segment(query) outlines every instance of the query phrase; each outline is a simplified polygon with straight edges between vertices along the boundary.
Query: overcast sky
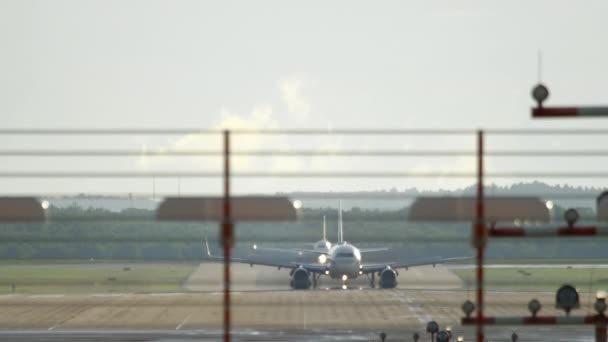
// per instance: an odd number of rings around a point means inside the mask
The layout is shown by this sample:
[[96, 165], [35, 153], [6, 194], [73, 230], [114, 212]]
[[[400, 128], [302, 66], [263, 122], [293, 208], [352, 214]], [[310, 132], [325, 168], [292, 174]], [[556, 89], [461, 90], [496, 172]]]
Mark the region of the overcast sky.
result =
[[[303, 128], [564, 128], [608, 128], [608, 119], [535, 121], [530, 118], [530, 89], [538, 80], [537, 51], [543, 51], [542, 81], [551, 89], [550, 105], [608, 105], [607, 1], [260, 1], [0, 1], [0, 126], [7, 128], [111, 128], [115, 127], [182, 128]], [[403, 162], [336, 161], [324, 162], [294, 158], [262, 162], [241, 162], [242, 168], [284, 170], [376, 168], [382, 164], [396, 165], [401, 170], [474, 170], [473, 158], [459, 158], [446, 162], [423, 160]], [[203, 148], [216, 145], [205, 138], [176, 137], [99, 140], [38, 140], [1, 137], [2, 148], [59, 147]], [[68, 160], [64, 163], [11, 158], [3, 162], [3, 170], [43, 169], [72, 170], [108, 169], [147, 170], [201, 167], [200, 162], [137, 160], [96, 161]], [[421, 141], [332, 138], [313, 138], [311, 148], [475, 148], [471, 139], [452, 141], [444, 137]], [[150, 181], [100, 181], [78, 188], [60, 180], [1, 180], [4, 190], [37, 191], [101, 191], [111, 183], [117, 191], [148, 191]], [[371, 189], [391, 186], [454, 187], [470, 184], [473, 180], [348, 181], [336, 185], [334, 189]], [[515, 162], [489, 161], [490, 170], [555, 170], [556, 166], [577, 163], [552, 160], [532, 164], [529, 159]], [[603, 148], [607, 137], [592, 136], [581, 138], [556, 137], [541, 142], [555, 148]], [[289, 147], [299, 143], [289, 137], [244, 139], [242, 146], [256, 148]], [[276, 188], [332, 190], [332, 183], [289, 183]], [[514, 139], [497, 147], [538, 148], [541, 141]], [[608, 158], [587, 160], [582, 170], [606, 170]], [[605, 185], [605, 180], [554, 180], [576, 184]], [[197, 189], [193, 180], [184, 180], [186, 189]], [[167, 191], [175, 188], [175, 179], [164, 185]], [[268, 189], [268, 181], [258, 181], [257, 186]], [[208, 169], [221, 169], [216, 159]]]

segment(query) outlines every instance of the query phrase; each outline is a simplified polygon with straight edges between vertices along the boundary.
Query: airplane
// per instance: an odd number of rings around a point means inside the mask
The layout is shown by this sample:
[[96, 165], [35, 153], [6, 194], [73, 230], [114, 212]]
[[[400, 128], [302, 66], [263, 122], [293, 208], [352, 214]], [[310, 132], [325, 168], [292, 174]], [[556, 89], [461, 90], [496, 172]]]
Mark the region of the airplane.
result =
[[[231, 258], [233, 262], [243, 263], [251, 266], [256, 265], [290, 269], [291, 282], [290, 286], [297, 290], [316, 288], [320, 277], [324, 275], [334, 279], [342, 279], [342, 288], [346, 288], [349, 279], [354, 279], [360, 276], [367, 276], [371, 287], [375, 288], [376, 284], [375, 277], [379, 277], [378, 285], [384, 289], [396, 288], [397, 284], [398, 269], [407, 269], [414, 266], [433, 265], [454, 261], [471, 259], [471, 257], [458, 257], [446, 258], [436, 257], [406, 262], [396, 262], [367, 264], [362, 262], [362, 255], [371, 252], [386, 250], [388, 248], [358, 248], [344, 240], [341, 202], [339, 202], [338, 217], [338, 242], [327, 251], [315, 250], [302, 250], [302, 252], [319, 254], [319, 263], [311, 263], [288, 261], [279, 261], [248, 258]], [[209, 258], [222, 261], [224, 257], [212, 255], [206, 237], [205, 242]]]
[[271, 251], [288, 252], [297, 253], [301, 255], [304, 253], [311, 253], [315, 254], [320, 253], [321, 256], [327, 254], [331, 248], [332, 244], [326, 237], [326, 218], [327, 217], [323, 216], [323, 232], [322, 239], [312, 244], [312, 249], [292, 248], [285, 248], [265, 247], [261, 247], [256, 244], [252, 245], [254, 250], [263, 251]]
[[332, 245], [330, 241], [327, 240], [326, 235], [326, 218], [327, 217], [323, 216], [323, 233], [322, 240], [316, 241], [313, 245], [313, 250], [323, 252], [327, 252], [331, 249]]
[[[322, 239], [312, 244], [312, 249], [294, 248], [261, 247], [256, 244], [253, 245], [253, 249], [257, 251], [264, 251], [285, 252], [296, 253], [301, 256], [306, 253], [318, 255], [318, 261], [320, 264], [324, 264], [328, 261], [327, 257], [332, 246], [332, 243], [327, 239], [326, 234], [326, 218], [327, 217], [323, 216], [323, 232]], [[384, 248], [373, 248], [365, 249], [364, 252], [373, 252], [386, 251], [390, 248], [382, 247]]]

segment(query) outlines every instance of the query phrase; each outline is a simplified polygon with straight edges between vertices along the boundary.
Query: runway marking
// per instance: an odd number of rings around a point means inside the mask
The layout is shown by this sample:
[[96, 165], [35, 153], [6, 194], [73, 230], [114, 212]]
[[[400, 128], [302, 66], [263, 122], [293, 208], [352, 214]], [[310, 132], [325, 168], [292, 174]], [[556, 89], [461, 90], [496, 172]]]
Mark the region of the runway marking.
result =
[[30, 298], [58, 298], [65, 297], [65, 295], [61, 294], [48, 294], [44, 295], [32, 295], [28, 297]]
[[46, 330], [50, 331], [55, 330], [53, 329], [57, 326], [52, 326]]
[[[220, 295], [224, 295], [224, 292], [212, 292], [208, 294], [215, 296]], [[230, 294], [233, 295], [239, 295], [242, 293], [240, 292], [232, 292], [231, 290]]]
[[431, 317], [429, 313], [424, 310], [421, 305], [415, 303], [414, 298], [413, 298], [405, 292], [400, 291], [396, 291], [392, 293], [393, 298], [407, 307], [409, 312], [414, 314], [406, 317], [414, 318], [415, 317], [419, 323], [424, 324], [432, 320], [438, 320], [440, 316]]
[[180, 330], [181, 327], [188, 322], [188, 321], [192, 315], [192, 313], [188, 315], [175, 329], [176, 330]]
[[403, 319], [416, 318], [420, 317], [417, 315], [398, 315], [396, 316], [392, 316], [388, 318], [390, 319]]

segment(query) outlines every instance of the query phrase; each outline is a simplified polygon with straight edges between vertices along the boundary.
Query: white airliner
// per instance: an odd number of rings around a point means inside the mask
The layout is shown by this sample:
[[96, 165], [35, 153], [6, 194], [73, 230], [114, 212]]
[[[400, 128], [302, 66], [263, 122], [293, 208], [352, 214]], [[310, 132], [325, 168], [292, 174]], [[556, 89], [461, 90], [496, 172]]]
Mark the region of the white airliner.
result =
[[304, 253], [311, 253], [316, 254], [320, 253], [320, 256], [323, 256], [328, 253], [332, 246], [331, 242], [326, 238], [326, 218], [327, 217], [323, 216], [323, 232], [322, 239], [312, 244], [312, 250], [308, 249], [298, 248], [285, 248], [265, 247], [261, 247], [256, 244], [252, 245], [254, 250], [265, 251], [272, 251], [287, 252], [298, 253], [300, 256]]
[[[436, 257], [407, 262], [398, 262], [371, 264], [362, 263], [362, 255], [371, 252], [385, 251], [389, 248], [378, 248], [360, 249], [344, 240], [341, 204], [340, 202], [338, 216], [338, 242], [327, 251], [314, 249], [301, 251], [307, 253], [315, 253], [319, 255], [319, 263], [303, 263], [291, 261], [279, 261], [248, 258], [233, 258], [232, 261], [247, 264], [277, 267], [278, 269], [287, 268], [291, 270], [290, 275], [292, 279], [290, 284], [293, 289], [308, 289], [312, 286], [316, 288], [320, 276], [324, 275], [336, 279], [341, 279], [345, 288], [349, 279], [354, 279], [360, 276], [367, 276], [372, 287], [376, 286], [375, 275], [379, 276], [378, 285], [382, 288], [395, 288], [397, 284], [398, 268], [406, 269], [413, 266], [432, 265], [453, 261], [470, 259], [472, 257], [462, 257], [446, 258]], [[205, 239], [208, 256], [213, 259], [224, 259], [211, 254], [207, 241]]]
[[328, 252], [332, 246], [331, 242], [328, 241], [326, 237], [326, 218], [327, 217], [323, 216], [323, 233], [322, 240], [316, 241], [313, 245], [313, 250], [321, 252]]

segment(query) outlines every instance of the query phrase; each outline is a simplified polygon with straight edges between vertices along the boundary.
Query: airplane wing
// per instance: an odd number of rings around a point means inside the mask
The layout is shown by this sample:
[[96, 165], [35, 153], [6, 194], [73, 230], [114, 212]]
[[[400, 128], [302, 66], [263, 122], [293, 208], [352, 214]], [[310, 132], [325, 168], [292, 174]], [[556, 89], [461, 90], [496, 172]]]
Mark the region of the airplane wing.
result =
[[363, 264], [361, 269], [365, 274], [370, 273], [379, 272], [383, 270], [388, 267], [395, 269], [404, 268], [406, 269], [410, 267], [429, 265], [433, 265], [445, 263], [454, 261], [469, 260], [474, 257], [470, 256], [468, 257], [454, 257], [448, 258], [436, 257], [414, 260], [407, 262], [394, 262], [379, 264]]
[[[286, 262], [282, 261], [268, 260], [257, 258], [231, 258], [231, 262], [243, 263], [244, 264], [265, 266], [281, 268], [292, 269], [299, 268], [303, 268], [313, 273], [323, 273], [329, 268], [325, 265], [320, 264], [304, 263], [300, 263], [288, 261]], [[208, 257], [212, 260], [220, 262], [223, 262], [224, 258], [221, 256], [215, 255], [211, 253], [207, 239], [205, 239], [205, 243]]]
[[254, 250], [263, 251], [272, 251], [285, 252], [303, 254], [301, 253], [314, 254], [323, 254], [327, 255], [328, 253], [324, 251], [312, 250], [312, 249], [290, 248], [286, 248], [264, 247], [260, 247], [254, 244], [253, 248]]
[[391, 249], [388, 247], [381, 247], [379, 248], [361, 248], [359, 249], [360, 253], [367, 253], [376, 252], [387, 251]]
[[[254, 250], [265, 251], [271, 251], [286, 252], [302, 254], [305, 253], [310, 254], [314, 254], [318, 255], [323, 254], [328, 255], [328, 251], [323, 251], [311, 249], [293, 248], [285, 248], [265, 247], [261, 247], [256, 245], [252, 245]], [[390, 247], [381, 247], [377, 248], [361, 248], [358, 250], [362, 253], [366, 253], [386, 251], [390, 250]]]

